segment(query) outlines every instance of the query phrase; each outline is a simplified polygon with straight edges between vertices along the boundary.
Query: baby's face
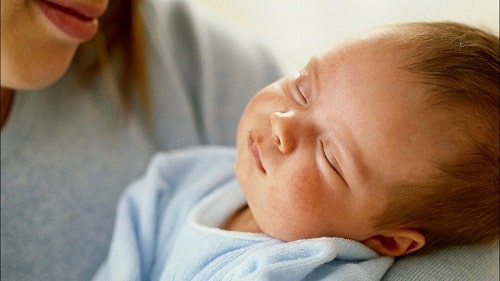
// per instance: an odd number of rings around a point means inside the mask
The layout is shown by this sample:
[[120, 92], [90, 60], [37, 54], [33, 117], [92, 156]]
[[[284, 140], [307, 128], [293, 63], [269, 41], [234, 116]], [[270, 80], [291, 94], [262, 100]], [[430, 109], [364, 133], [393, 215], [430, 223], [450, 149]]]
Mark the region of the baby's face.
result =
[[405, 180], [424, 177], [432, 167], [427, 159], [432, 152], [427, 122], [419, 111], [421, 94], [411, 82], [410, 75], [399, 69], [402, 64], [395, 54], [378, 45], [376, 40], [366, 38], [342, 46], [322, 57], [312, 59], [299, 75], [282, 79], [261, 90], [249, 103], [241, 118], [237, 135], [238, 154], [236, 164], [236, 173], [256, 222], [264, 233], [282, 240], [290, 240], [326, 236], [346, 237], [360, 241], [374, 235], [372, 216], [380, 214], [384, 208], [389, 194], [388, 187]]

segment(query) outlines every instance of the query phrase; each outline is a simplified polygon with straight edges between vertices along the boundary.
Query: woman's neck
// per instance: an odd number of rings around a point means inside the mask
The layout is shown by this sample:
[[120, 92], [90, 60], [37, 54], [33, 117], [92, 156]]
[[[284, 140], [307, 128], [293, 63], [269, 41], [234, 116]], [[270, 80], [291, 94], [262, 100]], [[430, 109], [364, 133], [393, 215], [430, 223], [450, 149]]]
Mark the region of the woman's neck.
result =
[[12, 105], [14, 97], [14, 90], [9, 89], [1, 87], [1, 93], [0, 91], [1, 97], [0, 105], [1, 107], [0, 115], [1, 121], [1, 128], [3, 129], [8, 119], [9, 115]]

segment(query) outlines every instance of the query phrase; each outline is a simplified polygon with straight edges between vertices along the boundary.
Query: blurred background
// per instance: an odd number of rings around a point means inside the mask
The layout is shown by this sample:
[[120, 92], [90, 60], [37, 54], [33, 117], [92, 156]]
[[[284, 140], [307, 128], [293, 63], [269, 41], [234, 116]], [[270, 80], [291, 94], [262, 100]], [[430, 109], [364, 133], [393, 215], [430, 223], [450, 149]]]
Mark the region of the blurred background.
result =
[[304, 66], [311, 56], [323, 54], [340, 42], [355, 34], [367, 29], [386, 24], [400, 22], [445, 20], [462, 22], [486, 29], [498, 35], [499, 29], [499, 0], [358, 0], [188, 0], [193, 3], [216, 14], [220, 19], [227, 22], [263, 42], [275, 53], [288, 73], [293, 73]]

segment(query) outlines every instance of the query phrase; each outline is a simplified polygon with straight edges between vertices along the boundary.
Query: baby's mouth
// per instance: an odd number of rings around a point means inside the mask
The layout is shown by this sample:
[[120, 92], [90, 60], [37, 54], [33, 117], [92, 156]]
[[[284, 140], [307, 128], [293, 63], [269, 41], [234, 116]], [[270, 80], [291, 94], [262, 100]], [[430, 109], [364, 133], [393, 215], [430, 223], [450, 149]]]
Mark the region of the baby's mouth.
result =
[[256, 143], [253, 137], [250, 134], [248, 141], [248, 150], [253, 159], [254, 162], [258, 169], [264, 174], [266, 174], [266, 171], [262, 163], [258, 148]]

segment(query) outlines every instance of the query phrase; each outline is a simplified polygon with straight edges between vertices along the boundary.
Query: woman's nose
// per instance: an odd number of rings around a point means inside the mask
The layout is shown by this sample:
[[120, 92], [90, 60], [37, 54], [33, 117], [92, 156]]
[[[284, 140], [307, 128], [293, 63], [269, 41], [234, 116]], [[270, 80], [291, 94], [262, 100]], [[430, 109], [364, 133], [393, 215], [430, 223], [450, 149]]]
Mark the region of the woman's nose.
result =
[[295, 131], [300, 128], [294, 128], [294, 121], [296, 113], [293, 111], [288, 111], [284, 112], [275, 112], [271, 114], [270, 118], [272, 131], [272, 135], [275, 140], [277, 146], [280, 151], [285, 154], [289, 153], [295, 149], [296, 145], [296, 136]]

